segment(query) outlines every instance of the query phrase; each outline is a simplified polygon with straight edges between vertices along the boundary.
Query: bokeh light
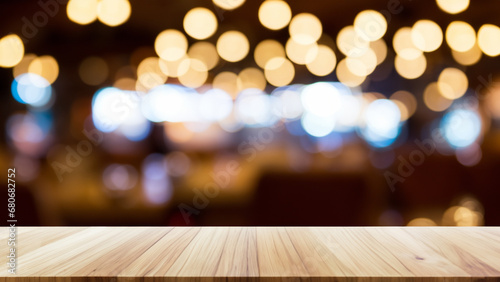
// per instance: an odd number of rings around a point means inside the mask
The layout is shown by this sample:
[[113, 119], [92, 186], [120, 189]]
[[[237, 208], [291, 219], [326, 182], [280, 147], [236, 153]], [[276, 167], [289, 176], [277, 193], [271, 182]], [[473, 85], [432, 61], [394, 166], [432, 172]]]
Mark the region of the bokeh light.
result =
[[249, 51], [249, 42], [246, 36], [242, 33], [238, 31], [228, 31], [222, 34], [217, 41], [216, 47], [218, 53], [220, 57], [227, 61], [232, 62], [236, 62], [240, 61], [246, 57]]
[[404, 121], [411, 117], [416, 111], [417, 107], [417, 100], [414, 95], [407, 91], [402, 90], [394, 93], [390, 96], [390, 100], [391, 100], [396, 103], [396, 104], [399, 108], [401, 113], [401, 121]]
[[213, 0], [213, 3], [219, 7], [226, 10], [233, 10], [239, 7], [243, 4], [244, 4], [245, 0]]
[[460, 13], [464, 11], [468, 8], [470, 0], [436, 0], [436, 2], [439, 8], [447, 13], [452, 14], [456, 14]]
[[97, 19], [98, 0], [69, 0], [66, 11], [69, 19], [74, 22], [81, 25], [85, 25], [89, 24], [93, 22]]
[[346, 65], [350, 72], [356, 75], [361, 77], [365, 77], [372, 73], [375, 69], [377, 65], [377, 58], [375, 53], [372, 49], [368, 49], [363, 55], [356, 57], [348, 57], [345, 59]]
[[44, 78], [36, 74], [30, 73], [24, 73], [15, 78], [11, 86], [11, 91], [14, 98], [19, 102], [24, 104], [28, 104], [34, 107], [42, 107], [46, 105], [50, 100], [52, 95], [52, 88], [49, 82]]
[[29, 66], [34, 59], [38, 57], [34, 54], [30, 53], [29, 54], [25, 54], [23, 58], [13, 69], [13, 75], [14, 77], [18, 77], [20, 75], [28, 72], [29, 70]]
[[213, 13], [209, 9], [205, 8], [198, 7], [192, 9], [186, 13], [183, 21], [183, 25], [184, 29], [188, 35], [195, 39], [202, 40], [210, 37], [214, 34], [217, 29], [218, 24], [217, 19]]
[[395, 59], [395, 68], [399, 75], [407, 79], [415, 79], [421, 76], [425, 71], [427, 66], [427, 62], [426, 58], [424, 54], [420, 54], [419, 56], [413, 59], [409, 60], [397, 55]]
[[278, 30], [283, 28], [287, 26], [291, 19], [292, 13], [290, 8], [286, 1], [278, 0], [267, 0], [262, 3], [259, 9], [258, 14], [259, 20], [262, 25], [269, 29], [274, 30]]
[[18, 35], [14, 34], [10, 34], [5, 36], [0, 39], [0, 67], [7, 68], [13, 67], [20, 63], [23, 58], [24, 54], [24, 45], [21, 39]]
[[430, 52], [434, 51], [440, 47], [442, 43], [443, 39], [443, 34], [441, 28], [434, 22], [430, 20], [418, 20], [413, 26], [411, 30], [411, 36], [413, 43], [416, 47], [422, 51], [426, 52]]
[[366, 76], [359, 76], [351, 72], [347, 66], [346, 59], [342, 59], [338, 64], [337, 66], [336, 73], [338, 80], [344, 84], [351, 87], [355, 87], [360, 85], [366, 80]]
[[387, 45], [383, 39], [380, 39], [369, 43], [371, 44], [370, 45], [371, 50], [372, 49], [376, 56], [377, 60], [377, 65], [381, 64], [386, 59], [388, 50], [387, 49]]
[[266, 79], [271, 85], [278, 86], [282, 86], [287, 85], [291, 83], [295, 75], [295, 69], [293, 65], [290, 61], [285, 58], [275, 57], [267, 62], [265, 69], [265, 75]]
[[452, 147], [458, 148], [462, 148], [467, 147], [474, 143], [480, 135], [482, 123], [480, 118], [478, 114], [471, 110], [459, 109], [448, 112], [442, 119], [441, 124], [441, 129], [446, 140]]
[[318, 82], [306, 86], [302, 89], [301, 94], [301, 99], [303, 106], [306, 111], [311, 113], [319, 117], [325, 117], [334, 116], [341, 106], [341, 99], [339, 90], [331, 84], [324, 82]]
[[346, 26], [339, 31], [336, 41], [338, 49], [345, 55], [349, 57], [357, 57], [363, 55], [369, 48], [369, 42], [356, 33], [353, 26]]
[[476, 42], [476, 34], [472, 26], [466, 22], [460, 21], [454, 21], [447, 26], [446, 33], [446, 41], [450, 48], [456, 51], [461, 52], [465, 52], [469, 50], [473, 47]]
[[261, 90], [265, 90], [266, 84], [266, 79], [264, 74], [260, 69], [254, 68], [245, 68], [238, 74], [237, 81], [237, 86], [239, 91], [250, 88], [255, 88]]
[[399, 127], [401, 118], [401, 114], [399, 108], [393, 101], [385, 99], [377, 99], [369, 104], [364, 113], [364, 120], [365, 126], [361, 131], [362, 135], [369, 144], [375, 147], [386, 147], [392, 144], [398, 136], [400, 131]]
[[235, 98], [239, 91], [238, 90], [238, 82], [237, 84], [238, 75], [232, 72], [221, 72], [214, 77], [212, 84], [213, 88], [215, 88], [223, 90], [227, 93], [231, 95], [231, 97]]
[[319, 45], [317, 53], [315, 59], [310, 62], [306, 63], [307, 69], [313, 74], [317, 76], [324, 76], [328, 75], [334, 71], [337, 61], [337, 59], [335, 54], [332, 49], [325, 45]]
[[289, 38], [285, 46], [286, 53], [289, 59], [293, 62], [297, 64], [302, 65], [312, 62], [317, 56], [318, 52], [318, 45], [315, 41], [309, 44], [301, 44], [297, 42], [292, 38]]
[[469, 50], [464, 52], [459, 52], [451, 49], [453, 58], [460, 64], [466, 66], [468, 66], [476, 64], [480, 60], [482, 56], [482, 52], [477, 43]]
[[142, 174], [141, 181], [143, 193], [148, 202], [155, 205], [162, 205], [167, 203], [171, 199], [173, 192], [173, 187], [168, 172], [167, 164], [162, 154], [151, 154], [145, 158], [142, 164], [141, 171]]
[[500, 27], [490, 24], [486, 24], [481, 26], [478, 32], [477, 38], [479, 47], [483, 53], [491, 57], [494, 57], [500, 55]]
[[180, 83], [187, 87], [196, 88], [202, 86], [206, 82], [208, 75], [208, 70], [206, 66], [202, 61], [195, 59], [187, 59], [189, 66], [188, 70], [183, 74], [178, 77]]
[[183, 33], [177, 30], [172, 29], [168, 29], [161, 32], [156, 38], [154, 46], [156, 52], [161, 59], [168, 61], [177, 61], [185, 55], [187, 51], [188, 43], [186, 38]]
[[372, 10], [366, 10], [357, 14], [354, 20], [354, 28], [357, 34], [364, 39], [368, 41], [375, 41], [381, 38], [386, 33], [387, 29], [387, 22], [384, 16], [380, 13], [376, 11]]
[[289, 32], [294, 41], [300, 44], [307, 45], [311, 44], [317, 41], [321, 37], [322, 33], [322, 25], [319, 19], [315, 15], [308, 13], [301, 13], [293, 17], [290, 23], [289, 28]]
[[446, 98], [450, 100], [458, 99], [464, 95], [467, 90], [468, 86], [468, 80], [466, 75], [461, 70], [454, 68], [445, 68], [440, 74], [438, 80], [438, 87], [441, 94]]
[[238, 119], [242, 122], [248, 126], [255, 127], [261, 127], [268, 126], [275, 122], [277, 118], [273, 113], [272, 108], [273, 110], [272, 97], [257, 89], [248, 89], [241, 91], [235, 102], [235, 107]]
[[138, 181], [138, 172], [133, 166], [129, 165], [115, 164], [111, 164], [105, 168], [102, 176], [103, 182], [107, 189], [114, 191], [124, 191], [132, 189], [136, 185]]
[[397, 54], [399, 56], [404, 59], [408, 60], [412, 60], [416, 59], [422, 55], [422, 51], [415, 45], [412, 39], [412, 29], [409, 27], [402, 27], [394, 34], [393, 41], [393, 47]]
[[441, 93], [437, 82], [431, 82], [433, 83], [428, 84], [424, 91], [423, 98], [425, 105], [431, 110], [436, 112], [440, 112], [445, 110], [448, 109], [451, 105], [453, 101], [444, 97]]
[[156, 57], [148, 57], [141, 61], [137, 68], [137, 82], [145, 89], [136, 89], [139, 90], [148, 90], [152, 88], [165, 83], [167, 79], [167, 75], [163, 73], [160, 67], [160, 59]]
[[232, 98], [229, 94], [222, 90], [214, 88], [216, 89], [211, 89], [201, 95], [199, 103], [199, 110], [201, 118], [207, 121], [220, 121], [229, 116], [231, 112], [233, 107], [233, 103]]
[[131, 6], [128, 0], [100, 0], [97, 7], [97, 16], [98, 20], [107, 25], [112, 27], [120, 25], [124, 23], [129, 19], [131, 12]]
[[187, 54], [189, 58], [198, 60], [204, 63], [208, 70], [210, 70], [217, 66], [219, 59], [216, 48], [212, 43], [204, 41], [200, 42], [197, 42], [190, 46]]
[[59, 74], [59, 66], [55, 58], [47, 55], [48, 56], [41, 56], [34, 59], [30, 64], [28, 70], [29, 73], [37, 74], [43, 77], [51, 84], [56, 80]]
[[285, 57], [285, 50], [282, 44], [275, 40], [269, 39], [261, 41], [255, 48], [254, 55], [255, 61], [260, 68], [264, 69], [269, 60], [275, 57]]

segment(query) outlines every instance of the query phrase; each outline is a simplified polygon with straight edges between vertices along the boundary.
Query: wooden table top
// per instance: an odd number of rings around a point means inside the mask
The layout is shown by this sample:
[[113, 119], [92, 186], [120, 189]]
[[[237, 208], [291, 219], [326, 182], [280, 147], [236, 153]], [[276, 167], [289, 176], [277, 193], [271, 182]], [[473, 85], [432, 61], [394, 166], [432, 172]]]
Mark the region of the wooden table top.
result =
[[70, 281], [87, 281], [86, 277], [92, 277], [92, 281], [112, 281], [219, 280], [287, 280], [291, 278], [301, 278], [308, 281], [325, 280], [345, 281], [362, 280], [426, 280], [472, 280], [483, 278], [494, 281], [500, 281], [500, 228], [490, 227], [312, 227], [57, 227], [18, 227], [16, 240], [17, 254], [17, 274], [10, 274], [7, 270], [8, 239], [9, 233], [8, 228], [3, 227], [0, 234], [1, 258], [0, 281]]

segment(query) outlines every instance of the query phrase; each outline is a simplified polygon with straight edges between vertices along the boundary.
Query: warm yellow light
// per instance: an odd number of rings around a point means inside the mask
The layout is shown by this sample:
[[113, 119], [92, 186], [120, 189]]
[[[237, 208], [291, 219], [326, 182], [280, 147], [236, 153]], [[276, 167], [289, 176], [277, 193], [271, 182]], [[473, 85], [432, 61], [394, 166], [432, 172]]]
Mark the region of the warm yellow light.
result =
[[443, 34], [441, 28], [434, 22], [430, 20], [418, 20], [413, 26], [411, 30], [411, 36], [413, 43], [416, 47], [422, 51], [426, 52], [430, 52], [434, 51], [440, 47], [442, 43], [443, 39]]
[[482, 224], [482, 215], [479, 213], [471, 210], [465, 207], [458, 207], [455, 212], [453, 216], [453, 218], [456, 224], [456, 226], [477, 226]]
[[38, 57], [34, 54], [28, 53], [30, 54], [25, 54], [23, 58], [13, 69], [13, 77], [15, 78], [20, 75], [28, 72], [29, 70], [29, 66], [34, 59]]
[[293, 38], [289, 38], [287, 42], [285, 47], [286, 53], [289, 59], [293, 62], [297, 64], [303, 65], [313, 61], [316, 57], [318, 53], [318, 46], [316, 42], [309, 44], [305, 45], [297, 43]]
[[57, 78], [59, 73], [59, 67], [57, 62], [55, 58], [51, 56], [47, 55], [38, 57], [31, 62], [29, 66], [28, 71], [31, 73], [37, 74], [45, 78], [48, 82], [52, 84]]
[[311, 14], [307, 13], [302, 13], [293, 17], [290, 23], [289, 27], [289, 31], [290, 35], [296, 42], [304, 45], [308, 45], [313, 43], [317, 41], [321, 37], [322, 31], [322, 25], [319, 19], [315, 16]]
[[437, 226], [437, 224], [432, 220], [428, 218], [416, 218], [412, 220], [406, 225], [409, 226]]
[[231, 72], [221, 72], [214, 77], [212, 84], [213, 88], [215, 88], [223, 90], [229, 94], [235, 99], [238, 93], [238, 88], [237, 81], [238, 77], [235, 73]]
[[182, 75], [188, 71], [189, 67], [189, 65], [186, 60], [189, 58], [185, 55], [179, 59], [175, 61], [167, 61], [162, 59], [159, 61], [159, 65], [162, 72], [163, 73], [169, 77], [178, 77]]
[[216, 47], [220, 57], [227, 61], [232, 62], [236, 62], [240, 61], [248, 55], [249, 49], [249, 42], [246, 36], [242, 33], [238, 31], [227, 31], [220, 36], [217, 42]]
[[97, 14], [98, 0], [70, 0], [67, 5], [67, 14], [69, 19], [74, 22], [78, 24], [83, 25], [89, 24], [93, 22], [97, 19]]
[[144, 88], [149, 89], [165, 83], [167, 79], [167, 75], [163, 73], [160, 67], [160, 59], [156, 57], [148, 57], [143, 60], [138, 66], [137, 71], [137, 75], [138, 81]]
[[465, 22], [461, 21], [455, 21], [450, 23], [446, 30], [446, 41], [450, 47], [452, 49], [459, 52], [465, 52], [469, 50], [473, 47], [476, 42], [476, 34], [474, 30], [471, 25]]
[[280, 57], [275, 57], [267, 62], [265, 69], [265, 76], [267, 80], [271, 85], [279, 87], [279, 86], [283, 86], [287, 85], [291, 83], [295, 75], [295, 70], [293, 64], [288, 60], [284, 58]]
[[406, 120], [414, 114], [417, 108], [417, 101], [414, 95], [407, 91], [405, 91], [401, 90], [396, 92], [391, 95], [390, 100], [394, 101], [399, 108], [400, 108], [401, 114], [401, 121], [405, 121]]
[[0, 67], [7, 68], [13, 67], [20, 63], [23, 58], [24, 54], [24, 46], [22, 41], [20, 37], [14, 34], [10, 34], [0, 39]]
[[94, 86], [98, 85], [102, 83], [107, 79], [109, 71], [106, 61], [101, 58], [97, 57], [88, 57], [82, 61], [79, 67], [79, 75], [82, 81], [87, 84]]
[[291, 10], [289, 6], [285, 1], [279, 0], [267, 0], [262, 3], [259, 9], [258, 16], [260, 21], [263, 26], [269, 29], [274, 30], [279, 30], [285, 27], [289, 24], [292, 15]]
[[213, 3], [219, 7], [226, 10], [232, 10], [237, 8], [241, 6], [245, 1], [246, 0], [213, 0]]
[[386, 33], [387, 29], [387, 22], [384, 16], [380, 13], [376, 11], [372, 10], [366, 10], [357, 14], [354, 20], [354, 28], [356, 32], [359, 36], [365, 40], [370, 41], [374, 41], [379, 39]]
[[393, 41], [393, 47], [397, 54], [401, 57], [407, 60], [414, 60], [422, 55], [422, 51], [418, 49], [413, 42], [412, 37], [412, 29], [408, 27], [402, 27], [394, 34]]
[[256, 68], [246, 68], [239, 73], [237, 79], [237, 86], [239, 91], [241, 91], [245, 89], [254, 88], [262, 90], [264, 90], [266, 86], [266, 79], [264, 73], [260, 70]]
[[366, 77], [364, 76], [358, 76], [352, 73], [347, 66], [346, 61], [346, 59], [343, 59], [338, 63], [337, 67], [336, 72], [338, 80], [345, 85], [351, 87], [355, 87], [360, 85], [365, 81]]
[[356, 57], [346, 57], [346, 65], [350, 72], [358, 76], [363, 77], [368, 75], [372, 73], [375, 69], [377, 65], [377, 59], [376, 55], [372, 49], [368, 49], [362, 56]]
[[208, 75], [208, 71], [206, 65], [202, 61], [195, 59], [187, 59], [189, 64], [188, 71], [178, 77], [180, 83], [187, 87], [194, 88], [200, 87], [206, 82]]
[[464, 95], [467, 90], [468, 86], [468, 80], [466, 75], [461, 70], [454, 68], [446, 68], [440, 73], [438, 80], [438, 87], [441, 94], [446, 98], [450, 100], [458, 99]]
[[492, 57], [500, 55], [500, 29], [498, 26], [490, 24], [485, 24], [479, 29], [478, 34], [478, 45], [482, 52], [487, 55]]
[[267, 62], [271, 59], [275, 57], [285, 57], [285, 50], [282, 45], [282, 44], [275, 40], [269, 39], [261, 42], [255, 47], [254, 56], [255, 61], [260, 68], [264, 69]]
[[307, 69], [313, 74], [317, 76], [325, 76], [333, 72], [335, 68], [337, 60], [335, 54], [332, 49], [325, 45], [318, 45], [318, 52], [316, 58], [312, 61], [306, 64]]
[[212, 69], [217, 65], [219, 61], [219, 57], [216, 48], [212, 43], [208, 42], [196, 42], [189, 48], [188, 53], [188, 57], [202, 61], [206, 66], [208, 70]]
[[113, 83], [113, 87], [119, 88], [119, 89], [123, 90], [127, 90], [132, 91], [136, 90], [136, 80], [132, 78], [127, 77], [123, 77], [121, 78], [120, 78]]
[[97, 7], [97, 18], [103, 23], [109, 26], [117, 26], [122, 24], [128, 20], [130, 16], [131, 12], [131, 6], [128, 0], [100, 0]]
[[449, 108], [453, 101], [444, 97], [440, 92], [439, 89], [437, 82], [432, 82], [425, 88], [423, 98], [425, 105], [431, 110], [436, 112], [440, 112], [445, 110]]
[[398, 55], [396, 56], [395, 61], [395, 68], [399, 75], [407, 79], [415, 79], [419, 77], [424, 73], [427, 66], [427, 61], [424, 55], [422, 53], [420, 56], [412, 60], [408, 60]]
[[218, 24], [217, 19], [213, 13], [209, 9], [205, 8], [198, 7], [192, 9], [186, 14], [184, 18], [183, 25], [184, 29], [188, 35], [195, 39], [202, 40], [208, 38], [214, 34], [217, 29]]
[[469, 0], [436, 0], [437, 4], [439, 8], [447, 13], [452, 14], [456, 14], [464, 11], [468, 8], [469, 4]]
[[363, 55], [369, 48], [369, 42], [358, 35], [355, 31], [353, 26], [346, 26], [340, 30], [337, 36], [336, 42], [339, 49], [344, 55], [351, 57], [357, 57]]
[[186, 53], [188, 45], [187, 40], [183, 33], [177, 30], [173, 29], [169, 29], [164, 31], [163, 31], [156, 37], [155, 44], [155, 50], [159, 57], [167, 61], [176, 61], [183, 57]]
[[387, 55], [387, 46], [384, 40], [382, 39], [381, 39], [371, 42], [370, 43], [370, 47], [375, 53], [377, 60], [377, 65], [381, 64], [385, 59]]
[[481, 59], [482, 55], [481, 49], [479, 48], [478, 44], [475, 44], [470, 50], [463, 52], [459, 52], [454, 50], [450, 50], [452, 51], [452, 55], [455, 60], [456, 61], [462, 65], [467, 66], [473, 65], [475, 64]]

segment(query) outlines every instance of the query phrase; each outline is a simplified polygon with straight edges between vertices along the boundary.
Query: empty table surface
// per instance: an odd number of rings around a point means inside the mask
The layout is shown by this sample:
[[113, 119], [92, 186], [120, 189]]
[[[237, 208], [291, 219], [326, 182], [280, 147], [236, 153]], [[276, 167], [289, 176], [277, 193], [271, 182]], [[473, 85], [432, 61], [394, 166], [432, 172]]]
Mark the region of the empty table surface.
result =
[[399, 280], [462, 280], [467, 281], [485, 278], [500, 281], [500, 228], [492, 227], [274, 227], [18, 227], [16, 240], [17, 274], [10, 274], [7, 270], [8, 241], [9, 231], [7, 227], [3, 227], [0, 234], [1, 258], [0, 281], [123, 281], [208, 280], [212, 281], [241, 280], [304, 280], [308, 281]]

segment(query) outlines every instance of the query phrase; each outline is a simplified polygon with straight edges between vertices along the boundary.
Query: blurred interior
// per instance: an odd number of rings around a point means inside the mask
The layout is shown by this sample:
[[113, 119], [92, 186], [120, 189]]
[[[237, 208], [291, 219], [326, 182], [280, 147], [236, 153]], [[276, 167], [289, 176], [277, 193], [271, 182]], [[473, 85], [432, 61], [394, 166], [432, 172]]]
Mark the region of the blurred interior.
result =
[[352, 1], [246, 0], [72, 0], [2, 1], [0, 35], [0, 85], [2, 93], [0, 160], [3, 171], [16, 167], [16, 215], [20, 226], [140, 225], [167, 226], [259, 225], [324, 226], [381, 225], [433, 225], [456, 226], [500, 225], [498, 174], [500, 170], [500, 68], [499, 1], [440, 0], [434, 1], [389, 0]]

